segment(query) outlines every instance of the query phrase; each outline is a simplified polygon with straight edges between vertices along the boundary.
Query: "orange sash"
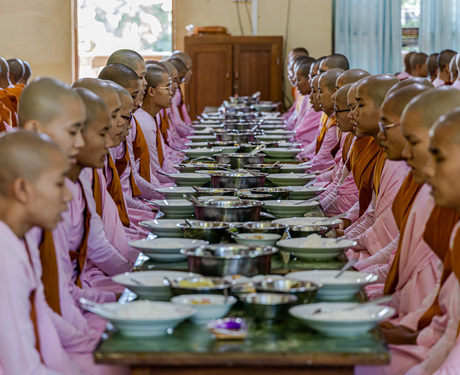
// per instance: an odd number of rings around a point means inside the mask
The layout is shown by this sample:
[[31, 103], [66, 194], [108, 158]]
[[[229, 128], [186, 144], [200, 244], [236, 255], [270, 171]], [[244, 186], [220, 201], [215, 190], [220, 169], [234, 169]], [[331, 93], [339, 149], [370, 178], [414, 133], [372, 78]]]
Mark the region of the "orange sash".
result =
[[44, 287], [44, 292], [46, 300], [51, 309], [58, 314], [61, 315], [59, 288], [59, 277], [56, 253], [53, 236], [51, 231], [44, 230], [42, 233], [42, 238], [39, 246], [40, 254], [40, 258], [42, 266], [42, 275], [41, 279]]
[[115, 166], [117, 170], [119, 176], [121, 176], [129, 164], [130, 172], [130, 181], [133, 197], [136, 197], [142, 194], [137, 185], [135, 181], [133, 176], [129, 153], [127, 145], [125, 139], [124, 143], [125, 151], [123, 158], [115, 160]]
[[180, 101], [179, 100], [178, 110], [180, 117], [183, 122], [185, 122], [184, 116], [182, 110], [182, 106], [184, 103], [184, 88], [182, 84], [180, 86], [179, 84]]
[[83, 187], [80, 181], [77, 181], [80, 185], [85, 204], [84, 214], [84, 235], [82, 241], [78, 247], [77, 251], [69, 250], [69, 254], [72, 261], [77, 260], [77, 277], [75, 283], [80, 289], [82, 286], [80, 277], [85, 265], [87, 255], [88, 247], [88, 240], [90, 229], [90, 225], [91, 215], [90, 211], [88, 207], [87, 201]]
[[163, 137], [164, 142], [169, 145], [167, 139], [168, 141], [168, 130], [170, 126], [169, 120], [165, 109], [162, 109], [160, 112], [161, 121], [160, 126], [160, 130], [161, 134]]
[[[342, 159], [345, 165], [346, 163], [347, 165], [351, 146], [352, 148], [354, 137], [355, 137], [353, 133], [349, 132], [346, 136], [342, 150]], [[351, 170], [349, 169], [348, 169], [349, 171]]]
[[376, 195], [377, 196], [378, 196], [381, 179], [381, 177], [386, 160], [386, 153], [382, 150], [378, 153], [377, 157], [376, 162], [374, 169], [373, 180], [373, 189]]
[[[107, 187], [107, 190], [116, 204], [119, 216], [123, 225], [128, 228], [130, 226], [130, 222], [123, 196], [122, 188], [119, 176], [114, 162], [110, 154], [107, 155], [108, 161], [108, 166], [112, 173], [112, 179], [110, 183]], [[97, 174], [96, 170], [94, 170], [94, 174]]]
[[295, 108], [297, 114], [301, 113], [300, 112], [301, 107], [303, 102], [305, 98], [305, 96], [299, 93], [298, 92], [298, 97], [296, 102], [295, 103], [296, 107]]
[[[36, 338], [36, 342], [35, 346], [40, 356], [40, 359], [43, 364], [43, 359], [41, 353], [40, 339], [38, 325], [38, 321], [36, 311], [35, 301], [36, 293], [36, 289], [34, 289], [33, 291], [32, 289], [30, 296], [29, 295], [29, 300], [31, 308], [30, 313], [30, 318], [33, 324], [35, 337]], [[30, 253], [27, 242], [28, 241], [24, 240], [24, 244], [29, 258], [29, 260], [32, 270], [35, 276], [35, 271]]]
[[22, 84], [15, 84], [14, 87], [11, 87], [5, 88], [5, 91], [14, 95], [17, 99], [19, 101], [23, 88], [24, 90], [24, 85]]
[[2, 123], [2, 127], [1, 131], [6, 131], [6, 129], [2, 122], [4, 122], [10, 126], [12, 127], [12, 114], [10, 110], [0, 101], [0, 122]]
[[11, 114], [11, 123], [13, 127], [17, 127], [18, 126], [17, 117], [18, 101], [17, 97], [13, 94], [8, 92], [5, 90], [1, 91], [0, 92], [0, 101], [10, 110]]
[[359, 216], [361, 216], [366, 210], [372, 199], [372, 185], [374, 168], [377, 161], [377, 157], [381, 151], [381, 149], [372, 137], [365, 137], [361, 138], [358, 138], [353, 145], [350, 157], [350, 165], [354, 180], [359, 192]]
[[409, 173], [400, 188], [393, 202], [392, 209], [396, 224], [400, 232], [400, 236], [397, 250], [392, 264], [386, 279], [383, 294], [391, 294], [395, 292], [399, 276], [399, 268], [401, 253], [401, 245], [410, 212], [415, 199], [423, 184], [416, 183], [413, 179], [412, 173]]
[[330, 152], [333, 158], [335, 158], [336, 155], [340, 148], [342, 138], [343, 134], [339, 128], [337, 132], [338, 137], [338, 141], [336, 145], [332, 148]]
[[452, 209], [435, 206], [432, 211], [428, 220], [426, 226], [423, 236], [424, 241], [429, 245], [433, 252], [437, 255], [440, 260], [444, 261], [447, 252], [449, 248], [450, 237], [453, 229], [458, 220], [460, 220], [460, 216]]
[[150, 157], [148, 149], [148, 146], [141, 128], [135, 116], [133, 116], [136, 126], [136, 137], [133, 143], [133, 151], [135, 160], [140, 160], [140, 173], [139, 171], [140, 176], [150, 183]]
[[318, 154], [319, 150], [320, 150], [327, 132], [330, 128], [332, 126], [337, 125], [336, 121], [335, 120], [335, 115], [333, 114], [328, 118], [327, 116], [323, 116], [321, 120], [322, 120], [322, 125], [321, 127], [319, 136], [317, 137], [316, 144], [316, 149], [315, 153]]
[[162, 137], [160, 129], [157, 122], [156, 117], [155, 119], [155, 123], [157, 128], [156, 135], [156, 146], [157, 148], [158, 160], [161, 168], [163, 165], [164, 159], [164, 155], [163, 146], [161, 140]]

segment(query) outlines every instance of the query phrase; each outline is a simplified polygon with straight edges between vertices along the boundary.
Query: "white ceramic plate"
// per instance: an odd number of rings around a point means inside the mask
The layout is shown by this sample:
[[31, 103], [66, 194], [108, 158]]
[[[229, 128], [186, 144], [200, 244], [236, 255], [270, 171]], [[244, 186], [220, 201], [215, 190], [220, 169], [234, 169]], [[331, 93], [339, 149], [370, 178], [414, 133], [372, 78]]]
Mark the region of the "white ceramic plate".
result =
[[269, 233], [241, 233], [234, 236], [235, 241], [239, 244], [243, 244], [257, 246], [274, 246], [277, 240], [281, 239], [281, 235]]
[[277, 217], [282, 218], [289, 218], [303, 215], [308, 212], [319, 206], [319, 202], [317, 201], [299, 203], [303, 201], [301, 200], [271, 200], [267, 201], [264, 201], [264, 205], [263, 208], [269, 212]]
[[265, 141], [273, 141], [286, 140], [292, 137], [289, 135], [283, 135], [279, 134], [281, 135], [256, 135], [256, 137], [258, 140]]
[[191, 149], [183, 150], [182, 152], [187, 156], [190, 158], [194, 158], [204, 156], [210, 156], [210, 157], [214, 156], [214, 154], [222, 152], [222, 148], [193, 148]]
[[156, 200], [151, 202], [160, 209], [164, 213], [167, 218], [172, 219], [176, 219], [189, 218], [193, 216], [195, 211], [194, 205], [186, 199], [167, 199], [163, 200]]
[[303, 150], [299, 148], [286, 148], [278, 147], [276, 148], [267, 148], [263, 150], [263, 154], [264, 153], [270, 157], [275, 158], [292, 158], [300, 152]]
[[149, 231], [160, 237], [174, 237], [183, 238], [182, 230], [176, 225], [179, 223], [185, 224], [185, 221], [182, 219], [162, 219], [158, 220], [143, 221], [138, 224], [149, 229]]
[[292, 189], [292, 190], [289, 196], [289, 199], [297, 199], [299, 200], [308, 199], [320, 194], [324, 191], [327, 190], [323, 187], [310, 186], [305, 188], [304, 186], [285, 186], [288, 188]]
[[205, 174], [195, 173], [176, 173], [172, 174], [168, 174], [169, 177], [174, 180], [175, 183], [179, 186], [202, 186], [209, 182], [211, 179], [211, 177]]
[[341, 254], [344, 250], [356, 245], [356, 242], [344, 239], [337, 242], [332, 238], [321, 238], [317, 240], [312, 240], [313, 235], [315, 239], [319, 237], [319, 235], [313, 234], [306, 238], [302, 237], [282, 240], [277, 242], [277, 246], [282, 250], [291, 252], [299, 258], [308, 260], [313, 259], [317, 259], [321, 260], [334, 258]]
[[286, 224], [290, 226], [324, 226], [330, 228], [332, 228], [342, 223], [342, 220], [338, 219], [333, 220], [328, 218], [322, 217], [294, 217], [290, 218], [286, 218], [273, 220], [273, 223], [277, 223]]
[[[379, 321], [386, 320], [395, 314], [395, 309], [379, 305], [371, 305], [350, 311], [339, 312], [343, 309], [351, 307], [356, 303], [315, 303], [295, 306], [289, 310], [289, 314], [306, 322], [309, 327], [325, 335], [342, 337], [363, 335], [375, 327]], [[318, 309], [328, 309], [329, 311], [324, 313], [314, 314]]]
[[126, 304], [110, 303], [102, 305], [106, 308], [115, 311], [108, 313], [99, 313], [100, 316], [111, 321], [120, 331], [123, 335], [135, 337], [139, 337], [158, 336], [166, 334], [169, 328], [173, 328], [186, 319], [191, 317], [197, 313], [197, 310], [190, 306], [179, 305], [168, 302], [134, 301]]
[[339, 272], [336, 270], [314, 270], [312, 271], [307, 271], [291, 272], [286, 275], [287, 278], [293, 278], [299, 280], [318, 282], [324, 285], [318, 291], [316, 297], [318, 300], [329, 301], [337, 301], [350, 299], [367, 284], [377, 281], [377, 276], [373, 274], [369, 273], [351, 271], [347, 271], [339, 278], [333, 278]]
[[167, 200], [172, 199], [179, 199], [183, 198], [183, 194], [196, 194], [196, 191], [192, 188], [194, 187], [184, 186], [173, 186], [171, 187], [166, 187], [155, 189], [158, 193], [163, 194]]
[[315, 178], [315, 175], [302, 173], [289, 173], [285, 174], [279, 173], [277, 174], [271, 174], [266, 178], [278, 186], [302, 186], [306, 184]]
[[128, 288], [139, 296], [139, 298], [151, 300], [164, 301], [169, 301], [172, 296], [172, 293], [169, 287], [163, 285], [163, 281], [166, 276], [170, 279], [181, 277], [185, 277], [200, 276], [197, 274], [177, 271], [155, 270], [154, 271], [128, 272], [111, 277], [113, 281]]
[[209, 242], [201, 240], [180, 238], [173, 238], [161, 237], [161, 238], [137, 240], [129, 243], [131, 246], [139, 250], [154, 261], [161, 262], [177, 262], [184, 261], [188, 258], [179, 252], [182, 249], [190, 249], [209, 244]]

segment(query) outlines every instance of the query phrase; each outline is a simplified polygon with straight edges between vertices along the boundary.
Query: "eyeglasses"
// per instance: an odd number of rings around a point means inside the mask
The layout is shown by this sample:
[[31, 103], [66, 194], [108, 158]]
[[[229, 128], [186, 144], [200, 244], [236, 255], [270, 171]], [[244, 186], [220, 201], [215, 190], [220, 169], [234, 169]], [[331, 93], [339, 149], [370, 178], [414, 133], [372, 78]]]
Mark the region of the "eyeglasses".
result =
[[336, 113], [349, 112], [350, 110], [351, 109], [346, 109], [340, 110], [336, 108], [334, 108], [334, 112]]
[[379, 122], [379, 128], [380, 132], [382, 132], [385, 136], [388, 129], [401, 125], [398, 123], [391, 124], [385, 125], [384, 126], [383, 122]]
[[133, 115], [131, 112], [129, 116], [127, 116], [121, 115], [121, 117], [129, 122], [132, 120], [133, 116]]
[[154, 88], [160, 89], [164, 89], [170, 91], [168, 92], [172, 92], [173, 88], [172, 87], [172, 81], [169, 81], [169, 85], [167, 86], [158, 86]]

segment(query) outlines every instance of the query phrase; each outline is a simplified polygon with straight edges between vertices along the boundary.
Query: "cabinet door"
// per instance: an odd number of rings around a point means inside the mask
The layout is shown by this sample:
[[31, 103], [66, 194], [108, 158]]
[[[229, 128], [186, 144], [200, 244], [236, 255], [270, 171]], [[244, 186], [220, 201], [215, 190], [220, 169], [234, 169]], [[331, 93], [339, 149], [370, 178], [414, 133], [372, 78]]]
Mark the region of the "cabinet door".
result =
[[207, 45], [191, 45], [187, 47], [187, 52], [191, 57], [193, 61], [193, 74], [190, 81], [188, 89], [188, 101], [190, 104], [190, 114], [192, 119], [202, 112], [206, 106], [220, 106], [223, 101], [229, 98], [232, 94], [232, 44], [209, 44]]
[[277, 44], [265, 43], [249, 44], [249, 43], [234, 44], [234, 88], [233, 93], [242, 96], [251, 95], [257, 91], [261, 91], [261, 100], [281, 100], [282, 90], [280, 79], [280, 67], [281, 61], [279, 47]]

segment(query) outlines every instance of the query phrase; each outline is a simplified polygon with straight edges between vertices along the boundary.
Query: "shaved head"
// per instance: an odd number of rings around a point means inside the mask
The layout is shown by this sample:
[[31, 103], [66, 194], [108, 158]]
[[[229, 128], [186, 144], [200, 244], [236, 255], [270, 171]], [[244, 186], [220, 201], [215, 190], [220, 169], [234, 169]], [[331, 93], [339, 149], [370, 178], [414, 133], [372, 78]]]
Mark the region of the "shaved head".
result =
[[309, 53], [307, 49], [303, 47], [298, 47], [291, 50], [288, 55], [288, 60], [291, 60], [301, 56], [309, 56]]
[[412, 51], [408, 53], [407, 53], [404, 59], [405, 68], [406, 72], [408, 72], [410, 75], [412, 72], [411, 61], [411, 57], [417, 52]]
[[151, 87], [157, 87], [164, 79], [165, 75], [168, 75], [167, 71], [161, 67], [156, 65], [149, 65], [147, 69], [146, 77], [147, 83], [147, 89]]
[[18, 83], [19, 81], [23, 76], [25, 72], [23, 62], [18, 59], [15, 58], [7, 60], [7, 65], [8, 63], [10, 74], [9, 72], [10, 81], [14, 84]]
[[452, 83], [456, 81], [458, 77], [458, 73], [457, 62], [459, 55], [460, 54], [456, 54], [451, 60], [449, 65], [450, 75], [451, 73], [451, 78], [450, 80]]
[[412, 70], [414, 70], [415, 69], [417, 65], [422, 65], [426, 64], [426, 61], [428, 57], [428, 55], [424, 53], [420, 52], [421, 53], [413, 53], [415, 54], [411, 55], [410, 62]]
[[346, 84], [336, 91], [335, 95], [334, 110], [339, 128], [342, 132], [349, 132], [353, 130], [353, 124], [351, 123], [351, 119], [349, 115], [349, 110], [347, 100], [347, 96], [349, 91], [353, 85], [353, 83]]
[[438, 67], [437, 64], [437, 58], [439, 54], [437, 53], [433, 53], [428, 57], [426, 62], [429, 75], [432, 81], [433, 80], [436, 78], [437, 74]]
[[0, 88], [6, 88], [10, 86], [11, 82], [9, 76], [9, 67], [7, 62], [4, 58], [0, 57]]
[[192, 67], [192, 60], [190, 56], [184, 52], [180, 51], [174, 51], [172, 55], [172, 57], [180, 59], [186, 66], [187, 69], [191, 69]]
[[140, 54], [135, 51], [127, 49], [122, 49], [114, 52], [109, 58], [107, 62], [107, 65], [118, 63], [126, 66], [133, 70], [141, 81], [144, 89], [146, 85], [145, 76], [146, 64], [144, 60]]
[[426, 87], [431, 89], [434, 88], [433, 84], [427, 79], [426, 78], [418, 77], [410, 77], [406, 79], [397, 83], [388, 91], [387, 96], [388, 96], [392, 93], [405, 87], [415, 85], [422, 85]]
[[347, 57], [341, 54], [332, 54], [324, 59], [321, 64], [320, 69], [321, 71], [325, 71], [336, 68], [344, 70], [344, 71], [349, 69], [349, 63]]
[[[121, 105], [116, 91], [109, 83], [97, 78], [83, 78], [73, 83], [72, 87], [75, 88], [82, 87], [87, 89], [99, 96], [105, 101], [111, 112], [117, 107]], [[114, 102], [112, 106], [111, 102]], [[119, 103], [115, 105], [114, 103]], [[116, 100], [113, 99], [116, 98]]]
[[418, 95], [431, 89], [425, 85], [419, 84], [413, 84], [395, 90], [392, 88], [386, 97], [384, 102], [382, 106], [389, 110], [394, 114], [398, 116], [401, 116], [405, 108], [410, 101]]
[[30, 65], [27, 61], [23, 60], [24, 70], [24, 74], [22, 77], [19, 81], [19, 83], [26, 85], [28, 84], [28, 81], [31, 75], [31, 69]]
[[183, 80], [185, 77], [187, 73], [187, 68], [184, 62], [178, 58], [177, 57], [173, 57], [167, 60], [167, 61], [174, 65], [178, 72], [179, 78], [181, 80]]
[[338, 77], [343, 73], [343, 69], [331, 69], [327, 71], [326, 71], [320, 75], [319, 83], [319, 87], [325, 87], [332, 92], [335, 88], [335, 84]]
[[86, 88], [82, 87], [78, 87], [74, 89], [75, 91], [83, 101], [86, 111], [86, 119], [85, 123], [83, 127], [84, 130], [92, 123], [98, 120], [101, 112], [108, 114], [109, 110], [104, 100], [99, 96], [93, 92]]
[[29, 181], [34, 182], [42, 175], [44, 171], [50, 167], [56, 157], [60, 157], [64, 159], [62, 152], [57, 144], [49, 137], [43, 134], [31, 132], [23, 130], [18, 130], [0, 135], [0, 157], [2, 161], [2, 168], [0, 168], [0, 197], [7, 197], [11, 186], [17, 178], [23, 178]]
[[456, 52], [448, 49], [449, 50], [445, 50], [441, 51], [437, 58], [437, 62], [438, 68], [440, 71], [444, 70], [449, 64], [451, 60], [456, 54]]
[[441, 116], [457, 107], [460, 107], [460, 90], [449, 87], [441, 87], [436, 89], [430, 90], [418, 96], [409, 102], [402, 115], [403, 119], [409, 114], [417, 114], [418, 119], [417, 124], [425, 128], [430, 128], [437, 119]]
[[311, 78], [312, 78], [319, 74], [320, 68], [320, 66], [322, 62], [326, 57], [321, 57], [315, 61], [311, 66], [310, 73]]
[[115, 82], [125, 88], [133, 86], [139, 79], [135, 71], [125, 65], [118, 63], [114, 63], [104, 67], [99, 74], [98, 78], [103, 80], [107, 80]]
[[390, 88], [399, 82], [398, 78], [393, 75], [387, 74], [379, 74], [370, 76], [363, 79], [358, 87], [357, 92], [357, 98], [362, 96], [364, 92], [368, 97], [372, 98], [374, 103], [374, 107], [376, 108], [380, 107], [386, 95]]
[[300, 75], [304, 77], [308, 77], [310, 72], [311, 65], [315, 62], [315, 59], [307, 56], [303, 56], [296, 58], [294, 61], [294, 66], [298, 66], [297, 67], [296, 71], [298, 75]]
[[38, 78], [30, 83], [22, 92], [18, 110], [18, 117], [19, 127], [24, 127], [28, 121], [38, 121], [45, 126], [50, 123], [56, 118], [64, 114], [68, 106], [63, 103], [68, 103], [69, 106], [81, 105], [81, 100], [77, 94], [66, 84], [54, 78]]
[[356, 82], [363, 78], [367, 77], [371, 75], [370, 73], [362, 69], [348, 69], [350, 70], [343, 71], [339, 76], [336, 81], [336, 87], [339, 88], [347, 84]]

